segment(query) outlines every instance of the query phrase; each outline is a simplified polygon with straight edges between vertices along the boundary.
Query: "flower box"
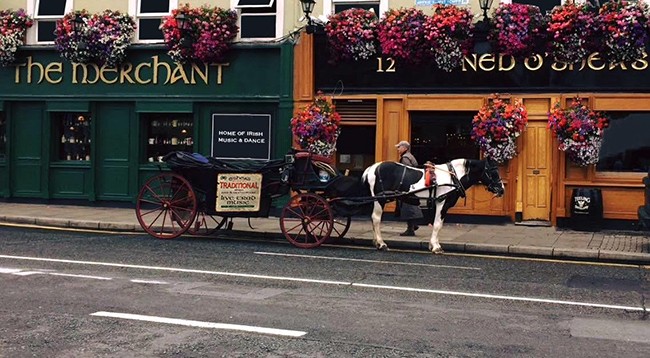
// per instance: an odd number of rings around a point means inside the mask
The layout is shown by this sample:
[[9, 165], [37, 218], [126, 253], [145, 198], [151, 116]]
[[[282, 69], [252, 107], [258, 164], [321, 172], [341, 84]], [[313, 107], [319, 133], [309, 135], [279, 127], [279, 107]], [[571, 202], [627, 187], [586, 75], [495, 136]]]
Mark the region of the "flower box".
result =
[[27, 29], [33, 25], [33, 21], [31, 17], [27, 15], [23, 8], [16, 11], [8, 10], [0, 10], [0, 66], [8, 66], [14, 63], [17, 49], [25, 43], [25, 36]]
[[499, 163], [503, 163], [513, 158], [517, 155], [516, 148], [516, 140], [524, 130], [527, 125], [528, 118], [526, 109], [522, 102], [518, 99], [514, 99], [507, 101], [499, 97], [499, 95], [494, 95], [491, 103], [484, 105], [474, 117], [472, 123], [471, 137], [483, 152], [486, 158], [491, 159]]
[[548, 126], [560, 142], [559, 147], [560, 150], [566, 152], [570, 160], [576, 164], [581, 166], [585, 166], [598, 163], [599, 157], [599, 153], [602, 142], [602, 136], [606, 127], [608, 127], [609, 119], [604, 113], [591, 110], [584, 104], [580, 98], [575, 98], [567, 109], [562, 108], [561, 104], [557, 102], [548, 117]]

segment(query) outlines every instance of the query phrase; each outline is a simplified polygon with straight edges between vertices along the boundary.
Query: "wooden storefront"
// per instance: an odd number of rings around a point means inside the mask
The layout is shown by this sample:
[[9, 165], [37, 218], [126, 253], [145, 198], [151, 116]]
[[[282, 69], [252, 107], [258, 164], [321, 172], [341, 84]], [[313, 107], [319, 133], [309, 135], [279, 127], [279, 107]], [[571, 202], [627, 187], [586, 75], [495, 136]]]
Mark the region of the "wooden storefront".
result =
[[[577, 96], [587, 101], [589, 108], [605, 111], [609, 114], [631, 114], [640, 126], [650, 127], [650, 69], [646, 58], [631, 64], [606, 64], [594, 53], [585, 63], [572, 66], [554, 63], [550, 59], [540, 56], [523, 61], [488, 54], [467, 56], [463, 69], [448, 73], [437, 70], [431, 64], [403, 65], [381, 56], [365, 61], [328, 64], [328, 51], [323, 37], [304, 34], [295, 49], [294, 78], [294, 97], [297, 109], [310, 102], [315, 92], [320, 90], [333, 97], [335, 103], [366, 102], [376, 103], [375, 120], [368, 122], [374, 130], [374, 155], [367, 161], [398, 160], [394, 144], [406, 138], [415, 146], [422, 133], [417, 132], [418, 123], [426, 122], [427, 117], [442, 117], [456, 113], [469, 124], [473, 115], [495, 94], [522, 99], [529, 113], [528, 127], [517, 143], [518, 155], [500, 167], [507, 194], [497, 200], [480, 187], [471, 190], [466, 201], [460, 201], [451, 212], [455, 214], [497, 216], [507, 217], [512, 221], [545, 221], [555, 225], [570, 216], [570, 199], [574, 188], [599, 188], [602, 192], [605, 219], [637, 220], [637, 208], [644, 203], [642, 178], [648, 174], [648, 163], [629, 165], [634, 169], [613, 171], [606, 168], [580, 167], [570, 163], [547, 127], [548, 114], [556, 102], [567, 103]], [[358, 124], [357, 111], [342, 112], [344, 130]], [[640, 149], [649, 157], [650, 135], [637, 135]], [[416, 156], [421, 161], [433, 159], [423, 152]], [[626, 138], [621, 133], [617, 125], [617, 137]]]

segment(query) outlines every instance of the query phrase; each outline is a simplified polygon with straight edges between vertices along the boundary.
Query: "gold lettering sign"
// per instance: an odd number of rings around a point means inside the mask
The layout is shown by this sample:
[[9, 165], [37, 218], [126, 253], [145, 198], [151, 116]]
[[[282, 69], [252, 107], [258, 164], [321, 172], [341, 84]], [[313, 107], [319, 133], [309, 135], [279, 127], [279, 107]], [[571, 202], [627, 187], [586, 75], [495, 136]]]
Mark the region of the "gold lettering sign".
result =
[[209, 85], [214, 84], [219, 85], [223, 84], [224, 68], [229, 66], [229, 63], [193, 64], [185, 66], [178, 63], [171, 64], [161, 61], [159, 56], [152, 56], [149, 61], [136, 64], [130, 63], [124, 63], [117, 67], [99, 66], [93, 63], [88, 64], [56, 62], [42, 63], [34, 61], [33, 56], [28, 56], [26, 63], [16, 64], [14, 80], [15, 84], [40, 84], [44, 82], [51, 84], [61, 84], [66, 78], [71, 84], [89, 85], [100, 84], [111, 85], [118, 84], [156, 85], [160, 84], [167, 85], [175, 84], [192, 85]]
[[[498, 57], [493, 54], [481, 54], [483, 55], [472, 54], [464, 56], [461, 66], [461, 72], [490, 72], [495, 71], [506, 72], [514, 70], [518, 66], [523, 65], [526, 70], [531, 71], [537, 71], [541, 69], [546, 61], [551, 61], [551, 69], [558, 72], [567, 71], [584, 71], [589, 70], [594, 71], [613, 70], [619, 68], [625, 71], [631, 69], [637, 71], [642, 71], [648, 69], [647, 53], [644, 52], [642, 58], [636, 60], [630, 64], [620, 63], [610, 63], [606, 62], [601, 58], [598, 52], [591, 54], [588, 58], [577, 64], [572, 64], [554, 61], [547, 54], [543, 55], [539, 54], [532, 55], [519, 62], [512, 56], [500, 54]], [[397, 72], [397, 62], [392, 58], [387, 58], [377, 57], [377, 73]]]

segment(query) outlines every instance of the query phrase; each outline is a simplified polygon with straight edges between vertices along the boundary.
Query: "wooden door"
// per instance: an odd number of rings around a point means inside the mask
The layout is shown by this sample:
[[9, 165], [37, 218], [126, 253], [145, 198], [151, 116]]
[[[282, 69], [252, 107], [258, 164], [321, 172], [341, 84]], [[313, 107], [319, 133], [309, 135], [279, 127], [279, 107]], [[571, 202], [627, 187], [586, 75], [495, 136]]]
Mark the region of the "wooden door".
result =
[[547, 121], [529, 121], [528, 126], [524, 133], [523, 150], [523, 210], [522, 217], [523, 221], [530, 220], [550, 221], [552, 176], [551, 169], [551, 141], [552, 137], [551, 133], [547, 128]]

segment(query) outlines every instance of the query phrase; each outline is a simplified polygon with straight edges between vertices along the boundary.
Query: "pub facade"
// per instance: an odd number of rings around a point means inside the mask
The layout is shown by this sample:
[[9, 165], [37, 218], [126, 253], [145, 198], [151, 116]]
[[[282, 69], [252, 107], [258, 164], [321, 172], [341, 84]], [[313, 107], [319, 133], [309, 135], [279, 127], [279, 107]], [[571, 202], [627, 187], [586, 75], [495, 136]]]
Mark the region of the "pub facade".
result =
[[[430, 160], [439, 164], [455, 158], [480, 158], [481, 153], [470, 137], [473, 116], [496, 94], [503, 98], [517, 98], [522, 100], [528, 111], [528, 126], [517, 142], [518, 155], [500, 167], [507, 194], [501, 198], [492, 198], [491, 194], [479, 187], [470, 189], [466, 202], [461, 201], [451, 210], [451, 214], [503, 217], [515, 222], [561, 225], [571, 216], [571, 195], [575, 188], [597, 188], [602, 192], [603, 218], [633, 222], [637, 220], [637, 210], [644, 202], [642, 178], [647, 175], [650, 162], [650, 70], [647, 56], [632, 63], [607, 64], [595, 53], [582, 63], [572, 65], [554, 62], [549, 56], [538, 55], [522, 60], [491, 53], [475, 53], [465, 57], [462, 68], [449, 72], [438, 70], [433, 64], [414, 65], [406, 64], [381, 56], [363, 61], [328, 62], [329, 55], [325, 35], [304, 35], [296, 48], [295, 100], [307, 103], [316, 90], [331, 95], [342, 117], [342, 132], [337, 145], [337, 162], [340, 169], [348, 169], [353, 173], [376, 161], [399, 159], [394, 145], [402, 140], [410, 140], [413, 153], [420, 162]], [[583, 167], [573, 164], [558, 148], [559, 143], [548, 128], [548, 114], [557, 102], [566, 107], [574, 97], [581, 97], [591, 109], [605, 112], [613, 119], [605, 132], [598, 165]]]

